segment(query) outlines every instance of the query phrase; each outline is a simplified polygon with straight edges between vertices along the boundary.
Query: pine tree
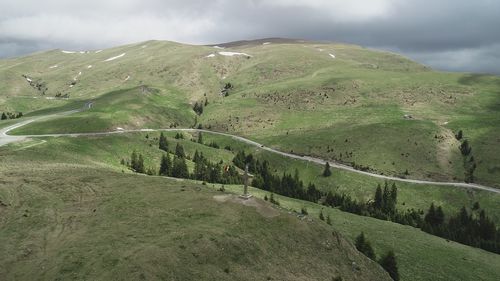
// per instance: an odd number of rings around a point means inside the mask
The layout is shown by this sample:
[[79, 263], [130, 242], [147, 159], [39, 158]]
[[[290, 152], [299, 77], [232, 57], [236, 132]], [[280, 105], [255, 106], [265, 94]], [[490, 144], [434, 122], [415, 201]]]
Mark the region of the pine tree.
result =
[[173, 162], [172, 175], [173, 177], [182, 178], [189, 178], [189, 174], [188, 170], [187, 165], [184, 158], [182, 157], [175, 157], [174, 161]]
[[327, 215], [326, 221], [328, 225], [332, 225], [331, 219], [329, 215]]
[[168, 143], [167, 138], [164, 136], [163, 131], [160, 135], [159, 140], [159, 149], [163, 150], [164, 151], [168, 152]]
[[399, 281], [399, 277], [398, 268], [395, 255], [393, 251], [389, 251], [385, 256], [383, 256], [379, 262], [382, 267], [386, 270], [394, 281]]
[[137, 168], [137, 154], [135, 150], [134, 150], [131, 155], [130, 168], [135, 171]]
[[457, 140], [461, 140], [463, 136], [463, 134], [462, 130], [459, 130], [455, 136]]
[[328, 177], [331, 176], [330, 166], [328, 162], [327, 161], [324, 168], [323, 175], [324, 177]]
[[203, 144], [203, 139], [202, 134], [200, 131], [198, 134], [198, 138], [197, 142], [201, 144]]
[[178, 142], [175, 149], [175, 155], [180, 158], [185, 158], [185, 155], [183, 147]]
[[172, 165], [172, 163], [168, 153], [167, 154], [163, 154], [161, 160], [159, 172], [159, 176], [160, 175], [166, 176], [171, 175]]
[[383, 199], [382, 190], [380, 184], [379, 185], [378, 183], [377, 188], [375, 193], [374, 204], [375, 209], [380, 210], [382, 209], [383, 203]]
[[323, 221], [325, 220], [325, 218], [322, 210], [321, 210], [319, 215], [319, 219]]
[[363, 232], [361, 232], [361, 234], [357, 236], [355, 243], [356, 249], [362, 253], [369, 258], [373, 260], [375, 260], [375, 253], [370, 243], [367, 241]]
[[7, 119], [7, 116], [4, 111], [1, 116], [1, 120], [3, 120]]
[[136, 172], [139, 173], [144, 173], [145, 171], [144, 164], [144, 160], [142, 154], [141, 155], [140, 153], [138, 158]]
[[391, 196], [390, 191], [389, 191], [387, 182], [385, 182], [383, 191], [382, 204], [382, 208], [384, 213], [388, 215], [389, 211], [391, 203]]

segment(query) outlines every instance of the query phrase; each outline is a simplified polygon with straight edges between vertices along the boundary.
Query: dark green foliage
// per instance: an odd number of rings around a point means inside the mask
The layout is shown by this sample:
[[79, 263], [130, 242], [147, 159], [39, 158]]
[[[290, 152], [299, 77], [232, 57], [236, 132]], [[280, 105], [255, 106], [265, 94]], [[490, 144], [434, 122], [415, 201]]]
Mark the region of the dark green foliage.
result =
[[479, 202], [475, 202], [473, 206], [473, 210], [479, 210], [480, 208], [480, 206]]
[[196, 102], [195, 103], [193, 107], [193, 109], [197, 115], [201, 115], [203, 112], [203, 104], [201, 101], [200, 103]]
[[197, 141], [199, 144], [203, 144], [203, 137], [201, 132], [198, 133], [198, 137]]
[[462, 130], [460, 130], [456, 133], [458, 134], [455, 134], [456, 139], [460, 141], [462, 139], [463, 135], [463, 134]]
[[163, 131], [160, 135], [159, 140], [159, 149], [164, 150], [162, 151], [168, 152], [168, 143], [167, 138], [164, 136]]
[[178, 143], [177, 144], [175, 150], [175, 155], [180, 158], [185, 158], [185, 153], [182, 145]]
[[281, 204], [276, 200], [274, 199], [274, 195], [272, 192], [270, 196], [269, 202], [271, 202], [271, 203], [279, 206]]
[[207, 146], [212, 147], [218, 149], [220, 148], [218, 144], [215, 142], [213, 141]]
[[193, 157], [193, 161], [195, 164], [193, 175], [193, 179], [206, 181], [214, 183], [231, 184], [239, 184], [243, 183], [242, 178], [234, 166], [230, 165], [223, 165], [221, 161], [221, 163], [212, 163], [207, 160], [201, 152], [196, 151]]
[[469, 140], [464, 140], [460, 146], [460, 148], [459, 146], [461, 152], [463, 156], [467, 156], [471, 153], [472, 149], [469, 144], [468, 141]]
[[130, 168], [134, 171], [138, 173], [144, 173], [145, 171], [144, 166], [144, 162], [142, 154], [137, 154], [136, 151], [133, 151], [131, 155]]
[[159, 175], [168, 176], [170, 176], [172, 173], [172, 162], [168, 153], [164, 154], [163, 153], [161, 160], [159, 172]]
[[308, 215], [308, 213], [306, 207], [302, 207], [301, 210], [301, 214], [304, 215]]
[[171, 176], [178, 178], [189, 178], [189, 174], [188, 170], [187, 165], [184, 158], [182, 157], [175, 157], [173, 161], [173, 164]]
[[177, 134], [173, 137], [176, 139], [184, 139], [184, 135], [181, 133], [175, 133]]
[[323, 210], [321, 210], [319, 215], [319, 219], [323, 221], [325, 220], [324, 213], [323, 215]]
[[395, 255], [393, 251], [389, 251], [388, 253], [381, 258], [379, 262], [382, 267], [388, 272], [392, 279], [396, 281], [400, 280], [399, 275], [398, 268]]
[[450, 217], [448, 221], [445, 220], [444, 212], [440, 206], [436, 208], [432, 203], [425, 217], [425, 223], [422, 227], [422, 230], [431, 234], [472, 246], [482, 248], [482, 249], [500, 254], [500, 232], [492, 220], [488, 218], [485, 211], [481, 210], [478, 217], [468, 212], [466, 208], [462, 207], [460, 212]]
[[21, 118], [23, 115], [23, 113], [21, 112], [16, 112], [18, 113], [12, 112], [2, 112], [2, 114], [0, 120], [13, 119]]
[[383, 203], [382, 190], [380, 184], [378, 184], [376, 189], [374, 201], [374, 205], [375, 209], [382, 209]]
[[355, 243], [356, 249], [362, 253], [369, 258], [373, 260], [376, 258], [375, 253], [370, 243], [365, 237], [364, 233], [362, 231], [361, 234], [356, 237]]
[[331, 174], [330, 166], [328, 162], [327, 161], [324, 168], [323, 175], [324, 177], [328, 177], [331, 176], [332, 172]]
[[327, 215], [326, 221], [328, 225], [332, 225], [331, 219], [329, 215]]

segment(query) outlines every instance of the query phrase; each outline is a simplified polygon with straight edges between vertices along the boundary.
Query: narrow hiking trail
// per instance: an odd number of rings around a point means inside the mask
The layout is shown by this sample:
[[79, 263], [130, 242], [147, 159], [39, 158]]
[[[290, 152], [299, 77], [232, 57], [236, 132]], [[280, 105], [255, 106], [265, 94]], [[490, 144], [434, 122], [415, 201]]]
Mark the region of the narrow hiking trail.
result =
[[487, 191], [500, 194], [500, 189], [483, 185], [463, 182], [445, 182], [402, 178], [384, 175], [358, 170], [350, 166], [339, 163], [324, 160], [324, 159], [308, 156], [302, 156], [277, 150], [243, 137], [226, 133], [201, 129], [193, 129], [189, 128], [181, 129], [177, 128], [173, 129], [145, 129], [119, 130], [106, 132], [84, 133], [43, 134], [35, 135], [9, 135], [8, 132], [36, 121], [40, 121], [45, 119], [68, 115], [86, 110], [92, 108], [92, 102], [87, 102], [83, 108], [54, 114], [36, 117], [13, 124], [4, 128], [0, 129], [0, 147], [7, 144], [24, 140], [28, 138], [47, 137], [59, 137], [100, 136], [138, 132], [176, 131], [195, 132], [201, 132], [229, 137], [234, 139], [259, 148], [260, 149], [290, 158], [309, 162], [321, 165], [325, 165], [328, 162], [331, 167], [369, 176], [376, 178], [407, 183], [468, 188]]

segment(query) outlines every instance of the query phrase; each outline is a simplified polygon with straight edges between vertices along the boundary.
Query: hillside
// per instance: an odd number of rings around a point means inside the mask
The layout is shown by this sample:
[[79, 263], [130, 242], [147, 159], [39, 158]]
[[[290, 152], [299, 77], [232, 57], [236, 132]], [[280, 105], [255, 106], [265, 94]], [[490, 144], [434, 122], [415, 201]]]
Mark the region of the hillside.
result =
[[[55, 50], [20, 58], [0, 61], [0, 111], [20, 111], [29, 115], [66, 108], [78, 101], [94, 100], [98, 115], [91, 111], [62, 119], [25, 127], [20, 133], [47, 132], [102, 131], [123, 128], [191, 127], [196, 126], [239, 134], [280, 149], [342, 162], [379, 173], [422, 179], [463, 181], [467, 178], [483, 184], [500, 186], [500, 161], [498, 147], [499, 91], [500, 78], [494, 76], [437, 72], [398, 55], [344, 44], [269, 39], [220, 45], [232, 47], [183, 45], [171, 42], [151, 41], [104, 50], [73, 52]], [[465, 138], [473, 151], [463, 158], [459, 148]], [[208, 102], [200, 117], [191, 109], [196, 102], [204, 103]], [[227, 96], [220, 93], [227, 83], [231, 85]], [[464, 137], [459, 141], [454, 136], [461, 129]]]
[[[103, 50], [54, 50], [0, 61], [0, 115], [0, 175], [0, 275], [14, 280], [51, 279], [119, 279], [312, 280], [388, 280], [387, 272], [353, 248], [354, 238], [364, 231], [379, 257], [391, 249], [395, 252], [402, 280], [496, 280], [499, 273], [498, 237], [500, 220], [500, 91], [500, 76], [439, 72], [396, 54], [347, 44], [273, 38], [199, 46], [163, 41], [149, 41]], [[428, 234], [426, 214], [431, 204], [442, 207], [444, 223], [463, 210], [464, 237], [445, 239]], [[238, 200], [243, 166], [234, 161], [243, 153], [244, 161], [252, 161], [254, 199], [247, 201]], [[376, 210], [375, 188], [395, 185], [392, 210]], [[184, 174], [178, 178], [159, 176], [165, 153]], [[345, 210], [343, 203], [327, 203], [334, 194], [358, 210]], [[7, 133], [24, 139], [14, 143], [5, 133], [9, 125], [27, 123]], [[315, 162], [310, 159], [330, 161], [332, 174], [326, 177], [323, 172], [325, 162]], [[159, 148], [160, 130], [168, 140], [168, 150]], [[333, 218], [331, 226], [318, 219], [320, 212]], [[281, 206], [266, 202], [272, 190]], [[308, 197], [310, 184], [314, 184], [318, 197]], [[435, 228], [447, 235], [452, 234], [442, 223]], [[132, 167], [139, 154], [141, 170]], [[307, 216], [299, 215], [301, 209], [310, 211]]]
[[[268, 192], [252, 188], [251, 193], [258, 198], [258, 208], [230, 202], [226, 196], [232, 193], [241, 194], [241, 185], [225, 185], [226, 193], [219, 192], [220, 184], [204, 184], [195, 181], [134, 174], [120, 164], [120, 159], [128, 157], [133, 149], [145, 156], [145, 167], [158, 168], [161, 152], [156, 145], [158, 133], [151, 132], [110, 136], [44, 138], [0, 147], [0, 172], [7, 177], [0, 182], [2, 254], [0, 272], [11, 279], [26, 280], [43, 273], [42, 279], [106, 279], [107, 274], [116, 274], [120, 280], [130, 276], [152, 279], [168, 278], [175, 275], [182, 279], [204, 278], [215, 276], [220, 279], [252, 280], [256, 279], [291, 280], [290, 271], [299, 280], [307, 279], [320, 280], [341, 276], [346, 280], [369, 280], [385, 280], [376, 265], [365, 260], [351, 248], [354, 238], [362, 231], [369, 237], [379, 258], [384, 252], [393, 249], [397, 255], [401, 280], [453, 280], [462, 279], [497, 280], [500, 256], [424, 233], [418, 229], [372, 218], [359, 216], [316, 204], [275, 195], [284, 210], [261, 201]], [[446, 202], [446, 210], [475, 199], [491, 213], [498, 215], [498, 196], [478, 192], [470, 195], [457, 189], [453, 191], [425, 188], [423, 194], [415, 187], [398, 185], [402, 199], [397, 208], [427, 206], [431, 201]], [[187, 155], [192, 155], [197, 149], [213, 161], [230, 162], [234, 156], [233, 152], [196, 143], [187, 138], [176, 140], [171, 132], [168, 138], [171, 146], [178, 143], [182, 144]], [[205, 141], [238, 147], [238, 143], [204, 135]], [[307, 207], [310, 216], [302, 220], [288, 210], [297, 210]], [[320, 221], [317, 216], [320, 211], [332, 217], [332, 227]], [[273, 159], [284, 166], [300, 167], [300, 163], [285, 159]], [[364, 179], [369, 184], [357, 192], [372, 193], [374, 183]], [[338, 245], [331, 240], [332, 231], [339, 234], [342, 242]], [[352, 271], [351, 260], [363, 265], [361, 271]], [[301, 167], [301, 175], [308, 175], [313, 167]], [[113, 257], [108, 253], [111, 246], [118, 255]], [[192, 161], [188, 161], [189, 169], [193, 169]], [[47, 271], [40, 270], [40, 266], [51, 269]]]
[[[391, 280], [380, 266], [357, 252], [352, 243], [326, 225], [294, 215], [273, 207], [261, 199], [254, 199], [244, 202], [234, 196], [191, 181], [126, 174], [96, 167], [77, 160], [70, 163], [57, 156], [54, 161], [38, 160], [1, 162], [0, 173], [7, 176], [0, 181], [0, 271], [3, 280], [131, 280], [304, 280], [329, 280], [339, 276], [347, 280]], [[23, 151], [18, 151], [18, 159], [23, 159]]]

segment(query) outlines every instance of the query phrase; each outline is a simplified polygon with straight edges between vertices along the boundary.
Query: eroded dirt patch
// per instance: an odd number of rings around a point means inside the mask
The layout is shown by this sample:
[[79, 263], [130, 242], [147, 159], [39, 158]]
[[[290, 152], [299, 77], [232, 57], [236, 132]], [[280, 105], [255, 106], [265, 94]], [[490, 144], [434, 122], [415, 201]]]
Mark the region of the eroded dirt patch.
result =
[[257, 212], [264, 217], [270, 218], [275, 217], [279, 215], [279, 211], [275, 209], [269, 204], [266, 202], [261, 200], [254, 197], [248, 199], [244, 199], [232, 194], [228, 194], [226, 195], [217, 195], [213, 196], [214, 200], [222, 203], [229, 202], [241, 204], [247, 206], [255, 207]]

